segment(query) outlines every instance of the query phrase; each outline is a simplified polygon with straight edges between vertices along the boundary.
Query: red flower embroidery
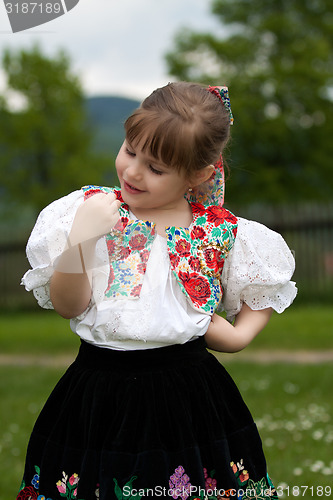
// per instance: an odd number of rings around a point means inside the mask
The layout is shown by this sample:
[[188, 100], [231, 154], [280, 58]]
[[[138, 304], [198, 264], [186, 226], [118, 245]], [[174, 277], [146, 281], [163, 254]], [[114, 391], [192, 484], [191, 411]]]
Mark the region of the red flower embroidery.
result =
[[178, 252], [180, 256], [184, 257], [188, 257], [190, 255], [190, 251], [191, 247], [190, 243], [185, 240], [186, 239], [180, 239], [182, 240], [178, 240], [175, 246], [176, 251]]
[[140, 252], [140, 256], [141, 260], [143, 263], [147, 263], [150, 253], [148, 250], [142, 250], [144, 251]]
[[248, 480], [249, 479], [249, 475], [247, 471], [242, 471], [240, 475], [239, 474], [239, 478], [242, 483]]
[[237, 224], [238, 220], [237, 219], [233, 214], [226, 210], [225, 209], [226, 214], [225, 212], [225, 220], [233, 224]]
[[146, 270], [146, 264], [144, 263], [140, 263], [142, 264], [138, 264], [137, 269], [140, 274], [145, 274]]
[[116, 190], [115, 188], [114, 193], [115, 195], [117, 200], [123, 201], [121, 194], [121, 191], [120, 190]]
[[191, 232], [191, 238], [194, 239], [202, 239], [204, 238], [206, 234], [203, 228], [199, 226], [194, 226]]
[[197, 272], [200, 271], [200, 262], [199, 258], [190, 256], [192, 257], [189, 258], [189, 264], [192, 270], [197, 271]]
[[205, 208], [201, 203], [193, 202], [192, 204], [191, 202], [192, 213], [199, 214], [205, 214]]
[[142, 286], [142, 284], [135, 286], [131, 291], [130, 295], [134, 297], [139, 297]]
[[27, 486], [20, 491], [17, 497], [17, 500], [37, 500], [38, 495], [36, 491], [33, 487], [34, 486]]
[[126, 226], [128, 223], [128, 218], [126, 217], [121, 217], [117, 222], [114, 227], [113, 229], [120, 231], [123, 231]]
[[220, 251], [214, 248], [208, 248], [203, 251], [205, 252], [204, 253], [205, 263], [209, 268], [214, 270], [214, 272], [218, 272], [223, 269], [224, 264], [224, 260], [222, 259], [220, 255]]
[[84, 196], [84, 200], [85, 200], [96, 194], [104, 192], [100, 189], [93, 188], [95, 189], [91, 189], [85, 192]]
[[179, 255], [175, 254], [171, 254], [170, 252], [169, 256], [172, 268], [178, 267], [177, 266], [179, 263], [180, 259]]
[[140, 250], [144, 249], [145, 245], [147, 241], [147, 237], [141, 234], [138, 234], [134, 236], [129, 240], [129, 245], [135, 250]]
[[211, 206], [207, 208], [207, 218], [209, 222], [213, 223], [216, 227], [223, 223], [225, 219], [227, 214], [226, 210], [220, 207], [216, 206]]
[[106, 292], [110, 290], [112, 284], [115, 278], [114, 270], [113, 270], [112, 266], [110, 266], [109, 273], [108, 281], [108, 285], [106, 291]]
[[212, 490], [216, 488], [217, 480], [210, 477], [208, 477], [205, 482], [205, 485], [206, 489], [212, 489]]
[[130, 255], [131, 251], [129, 248], [125, 247], [121, 247], [119, 252], [120, 260], [124, 260], [125, 259]]
[[210, 296], [210, 289], [208, 280], [201, 276], [199, 276], [195, 273], [184, 272], [180, 272], [179, 276], [186, 291], [192, 300], [199, 305], [205, 304]]
[[109, 256], [112, 256], [114, 253], [116, 245], [114, 240], [107, 240], [107, 247]]

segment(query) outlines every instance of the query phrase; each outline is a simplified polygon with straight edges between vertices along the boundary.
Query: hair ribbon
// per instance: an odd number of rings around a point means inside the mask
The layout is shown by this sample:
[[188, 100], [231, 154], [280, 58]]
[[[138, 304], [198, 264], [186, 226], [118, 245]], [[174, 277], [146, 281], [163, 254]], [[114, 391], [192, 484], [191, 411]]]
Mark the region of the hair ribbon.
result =
[[[207, 205], [217, 205], [222, 207], [224, 203], [224, 196], [225, 180], [222, 154], [221, 153], [219, 160], [214, 164], [215, 170], [210, 178], [202, 184], [194, 188], [192, 193], [187, 193], [185, 197], [189, 201], [198, 202]], [[233, 115], [231, 110], [228, 87], [224, 86], [210, 86], [206, 89], [217, 97], [228, 112], [230, 120], [230, 125], [232, 125], [234, 121]]]
[[230, 125], [233, 125], [234, 120], [231, 108], [229, 95], [228, 88], [229, 87], [223, 86], [209, 86], [207, 90], [213, 94], [219, 99], [226, 109], [229, 115], [230, 123]]

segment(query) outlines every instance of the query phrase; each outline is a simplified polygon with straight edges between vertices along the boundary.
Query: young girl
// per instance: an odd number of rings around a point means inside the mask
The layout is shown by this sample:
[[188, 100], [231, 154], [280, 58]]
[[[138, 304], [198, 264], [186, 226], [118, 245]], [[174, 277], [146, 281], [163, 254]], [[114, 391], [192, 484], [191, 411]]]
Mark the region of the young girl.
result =
[[[62, 316], [71, 319], [71, 329], [82, 339], [78, 356], [51, 394], [35, 425], [28, 448], [24, 478], [18, 499], [55, 499], [102, 500], [154, 498], [192, 499], [253, 498], [278, 498], [267, 474], [260, 438], [250, 413], [230, 376], [207, 348], [232, 353], [244, 349], [266, 324], [273, 309], [281, 313], [295, 299], [296, 287], [290, 280], [294, 269], [293, 257], [281, 236], [259, 224], [236, 217], [222, 207], [224, 186], [221, 153], [228, 140], [232, 116], [227, 89], [223, 87], [204, 88], [198, 84], [172, 83], [152, 93], [125, 123], [126, 138], [115, 161], [120, 189], [88, 186], [54, 202], [43, 210], [29, 239], [27, 253], [32, 267], [23, 278], [24, 287], [32, 291], [43, 308], [53, 308]], [[217, 309], [226, 311], [228, 321], [216, 314]]]

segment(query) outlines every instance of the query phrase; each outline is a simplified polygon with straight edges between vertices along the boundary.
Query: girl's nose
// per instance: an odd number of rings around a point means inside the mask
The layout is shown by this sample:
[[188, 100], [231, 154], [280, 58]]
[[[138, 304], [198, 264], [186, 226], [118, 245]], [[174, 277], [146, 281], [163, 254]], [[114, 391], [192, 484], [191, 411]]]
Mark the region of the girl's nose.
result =
[[135, 158], [127, 168], [127, 174], [128, 178], [137, 179], [141, 179], [142, 175], [142, 169], [139, 163]]

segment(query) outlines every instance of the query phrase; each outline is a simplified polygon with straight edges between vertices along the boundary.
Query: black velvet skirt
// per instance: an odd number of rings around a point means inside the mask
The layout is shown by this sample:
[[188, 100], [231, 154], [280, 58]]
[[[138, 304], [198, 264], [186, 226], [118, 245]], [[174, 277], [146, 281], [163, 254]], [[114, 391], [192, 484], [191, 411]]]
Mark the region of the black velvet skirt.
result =
[[61, 498], [83, 500], [122, 500], [169, 498], [186, 500], [236, 498], [244, 500], [255, 498], [267, 499], [278, 498], [267, 472], [261, 441], [255, 424], [234, 382], [224, 368], [206, 348], [203, 338], [186, 344], [139, 351], [117, 351], [99, 348], [82, 342], [78, 356], [54, 389], [37, 420], [29, 442], [24, 477], [17, 500], [57, 500]]

